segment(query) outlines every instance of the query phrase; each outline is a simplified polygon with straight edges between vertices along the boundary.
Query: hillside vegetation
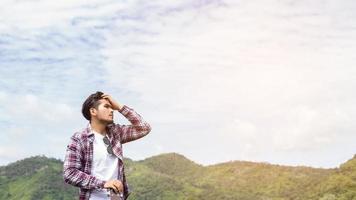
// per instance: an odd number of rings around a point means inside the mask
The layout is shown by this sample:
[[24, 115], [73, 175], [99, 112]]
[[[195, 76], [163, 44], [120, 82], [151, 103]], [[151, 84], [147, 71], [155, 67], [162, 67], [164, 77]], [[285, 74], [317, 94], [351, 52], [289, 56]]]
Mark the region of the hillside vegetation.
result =
[[[356, 200], [356, 156], [343, 164], [339, 168], [327, 169], [304, 167], [294, 167], [242, 161], [227, 162], [209, 166], [203, 166], [195, 163], [181, 155], [174, 153], [169, 153], [155, 156], [139, 161], [134, 161], [130, 159], [125, 159], [125, 167], [132, 193], [129, 199], [134, 200], [259, 200]], [[0, 167], [0, 200], [28, 200], [51, 199], [62, 200], [77, 199], [77, 188], [68, 185], [63, 182], [62, 173], [63, 162], [59, 160], [42, 156], [35, 156]]]

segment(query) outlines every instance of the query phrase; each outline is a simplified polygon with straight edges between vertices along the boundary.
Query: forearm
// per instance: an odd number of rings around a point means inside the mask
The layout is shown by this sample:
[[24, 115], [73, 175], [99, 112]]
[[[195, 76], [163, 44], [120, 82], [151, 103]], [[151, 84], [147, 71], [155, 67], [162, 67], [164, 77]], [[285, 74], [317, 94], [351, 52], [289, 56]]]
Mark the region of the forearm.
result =
[[121, 114], [129, 121], [130, 121], [131, 125], [124, 125], [120, 126], [120, 132], [122, 136], [123, 143], [138, 139], [146, 135], [151, 131], [151, 127], [149, 123], [144, 120], [137, 112], [125, 105], [120, 111]]
[[151, 129], [151, 127], [149, 123], [144, 120], [142, 116], [139, 115], [136, 111], [129, 107], [125, 105], [120, 111], [120, 112], [131, 124], [134, 127], [139, 131], [145, 131], [149, 132]]
[[124, 106], [124, 105], [117, 102], [117, 106], [116, 110], [120, 112]]
[[65, 182], [74, 186], [86, 189], [96, 189], [103, 188], [105, 183], [105, 181], [100, 180], [95, 177], [85, 173], [73, 167], [69, 167], [64, 170], [64, 180]]
[[67, 147], [65, 158], [63, 166], [63, 177], [65, 182], [74, 186], [81, 187], [79, 188], [92, 189], [99, 188], [103, 187], [104, 182], [89, 174], [84, 171], [83, 172], [84, 167], [82, 162], [82, 158], [81, 151], [82, 147], [79, 141], [75, 136], [71, 136], [71, 141]]

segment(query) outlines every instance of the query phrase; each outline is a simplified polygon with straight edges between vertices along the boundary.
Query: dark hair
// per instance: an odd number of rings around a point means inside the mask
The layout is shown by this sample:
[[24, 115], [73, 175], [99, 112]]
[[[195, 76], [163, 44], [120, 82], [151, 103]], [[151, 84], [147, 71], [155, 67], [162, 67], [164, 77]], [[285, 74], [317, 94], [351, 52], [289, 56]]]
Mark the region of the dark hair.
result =
[[104, 99], [101, 96], [105, 93], [98, 91], [95, 93], [90, 95], [84, 102], [82, 106], [82, 113], [85, 118], [90, 121], [91, 121], [90, 107], [91, 108], [97, 108], [100, 103], [99, 102], [100, 99]]

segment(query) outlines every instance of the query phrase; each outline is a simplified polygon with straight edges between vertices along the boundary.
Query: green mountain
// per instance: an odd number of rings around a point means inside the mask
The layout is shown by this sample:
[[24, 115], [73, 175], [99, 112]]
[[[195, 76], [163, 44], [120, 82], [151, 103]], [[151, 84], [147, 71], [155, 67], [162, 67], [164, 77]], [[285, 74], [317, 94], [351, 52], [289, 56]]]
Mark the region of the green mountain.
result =
[[[305, 167], [294, 167], [242, 161], [227, 162], [209, 166], [203, 166], [195, 163], [181, 155], [174, 153], [169, 153], [155, 156], [139, 161], [135, 161], [125, 158], [125, 167], [132, 193], [129, 199], [134, 200], [259, 200], [356, 200], [356, 156], [345, 163], [341, 164], [339, 168], [328, 169]], [[77, 188], [68, 185], [63, 182], [62, 173], [63, 161], [42, 156], [35, 156], [0, 167], [0, 200], [6, 200], [19, 199], [24, 200], [57, 199], [61, 200], [70, 199], [77, 199]]]
[[0, 167], [0, 200], [27, 200], [52, 199], [65, 200], [74, 199], [73, 197], [77, 190], [63, 183], [62, 172], [63, 162], [59, 160], [42, 156], [36, 156], [15, 162], [6, 166]]
[[354, 157], [343, 164], [338, 168], [333, 171], [329, 176], [325, 177], [323, 181], [319, 182], [311, 187], [308, 192], [305, 196], [309, 199], [333, 200], [356, 200], [356, 154]]

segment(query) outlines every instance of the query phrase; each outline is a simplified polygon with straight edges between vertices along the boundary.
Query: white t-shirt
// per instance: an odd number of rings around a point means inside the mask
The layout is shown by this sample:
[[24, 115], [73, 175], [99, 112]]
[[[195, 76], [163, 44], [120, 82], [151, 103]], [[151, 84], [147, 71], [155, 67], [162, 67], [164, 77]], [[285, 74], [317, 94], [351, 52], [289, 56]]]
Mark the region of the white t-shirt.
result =
[[[92, 172], [91, 170], [92, 175], [101, 180], [108, 181], [106, 180], [117, 179], [118, 175], [118, 159], [115, 155], [110, 155], [107, 151], [107, 146], [102, 139], [106, 136], [104, 136], [92, 130], [94, 134], [95, 138], [93, 144], [93, 159]], [[105, 189], [101, 189], [103, 190], [93, 190], [91, 193], [90, 200], [108, 200], [110, 199], [108, 195], [110, 193]]]

